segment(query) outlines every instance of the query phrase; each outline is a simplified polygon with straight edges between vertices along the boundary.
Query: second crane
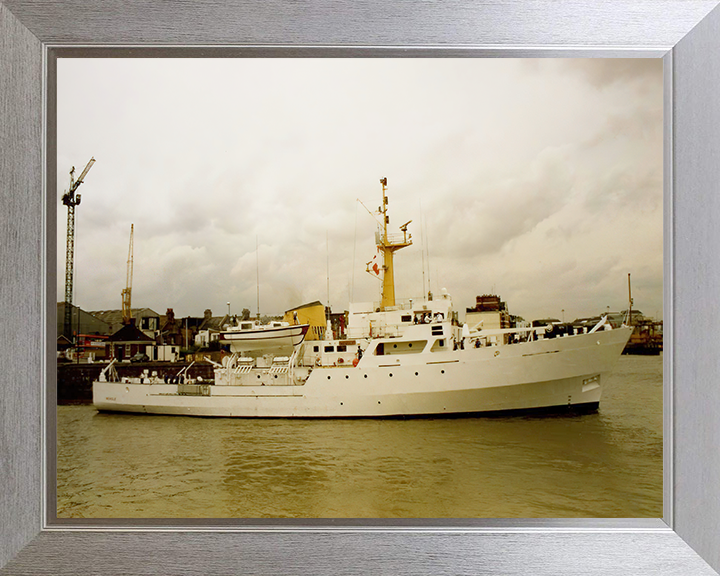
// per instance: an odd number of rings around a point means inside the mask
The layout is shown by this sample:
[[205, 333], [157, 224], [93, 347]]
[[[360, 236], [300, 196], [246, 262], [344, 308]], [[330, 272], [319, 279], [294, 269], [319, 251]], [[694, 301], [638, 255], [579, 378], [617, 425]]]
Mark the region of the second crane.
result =
[[128, 258], [127, 263], [126, 286], [122, 291], [122, 320], [123, 324], [131, 324], [132, 320], [131, 303], [132, 280], [133, 272], [133, 246], [134, 224], [131, 224]]

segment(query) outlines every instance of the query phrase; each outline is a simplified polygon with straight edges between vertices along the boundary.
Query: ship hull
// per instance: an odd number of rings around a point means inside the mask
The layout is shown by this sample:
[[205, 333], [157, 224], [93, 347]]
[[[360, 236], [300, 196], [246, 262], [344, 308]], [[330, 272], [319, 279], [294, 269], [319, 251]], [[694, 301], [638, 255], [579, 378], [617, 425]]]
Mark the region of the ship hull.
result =
[[140, 384], [125, 382], [94, 382], [93, 387], [94, 404], [100, 410], [179, 415], [228, 417], [338, 418], [371, 417], [441, 416], [555, 409], [562, 406], [579, 409], [596, 407], [600, 401], [604, 380], [619, 357], [629, 337], [630, 329], [622, 329], [495, 347], [422, 354], [364, 356], [357, 366], [348, 365], [307, 369], [309, 375], [304, 379], [285, 374], [266, 381], [257, 374], [258, 385], [251, 385], [256, 374], [249, 372], [246, 385], [204, 385], [192, 387], [170, 384]]

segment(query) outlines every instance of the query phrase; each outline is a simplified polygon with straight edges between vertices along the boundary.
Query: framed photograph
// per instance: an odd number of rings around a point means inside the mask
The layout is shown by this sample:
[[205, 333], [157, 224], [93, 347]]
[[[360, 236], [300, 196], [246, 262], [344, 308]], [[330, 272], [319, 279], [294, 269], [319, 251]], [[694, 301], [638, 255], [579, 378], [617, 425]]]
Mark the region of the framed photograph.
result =
[[[247, 4], [233, 6], [203, 5], [173, 9], [160, 3], [124, 4], [122, 9], [60, 2], [42, 4], [13, 0], [0, 3], [2, 138], [3, 223], [2, 305], [5, 318], [3, 359], [7, 368], [1, 395], [0, 475], [6, 490], [0, 501], [0, 565], [3, 573], [326, 573], [349, 572], [414, 573], [563, 573], [714, 574], [720, 567], [720, 518], [718, 436], [717, 348], [715, 295], [720, 287], [720, 274], [713, 249], [719, 237], [713, 218], [718, 203], [713, 194], [720, 172], [714, 153], [720, 143], [720, 104], [712, 97], [720, 86], [720, 66], [714, 57], [720, 35], [720, 10], [715, 2], [668, 1], [654, 6], [621, 1], [602, 8], [586, 5], [468, 3], [449, 10], [438, 5], [397, 5], [395, 13], [382, 4], [294, 13], [290, 8]], [[56, 271], [47, 265], [60, 240], [49, 236], [49, 206], [54, 200], [58, 141], [58, 58], [96, 57], [339, 58], [523, 58], [650, 58], [663, 66], [664, 304], [664, 497], [662, 518], [586, 519], [308, 519], [295, 521], [224, 519], [201, 520], [131, 519], [65, 521], [57, 515], [55, 408]], [[30, 326], [26, 338], [17, 338], [17, 326]]]
[[[123, 58], [97, 48], [85, 58], [59, 57], [48, 68], [57, 72], [57, 149], [47, 188], [57, 190], [56, 204], [48, 206], [49, 236], [56, 238], [56, 294], [71, 286], [74, 313], [64, 318], [58, 298], [57, 334], [88, 344], [58, 351], [56, 466], [58, 519], [75, 528], [87, 519], [203, 518], [207, 519], [408, 518], [660, 518], [662, 511], [663, 108], [663, 61], [658, 58]], [[74, 157], [94, 158], [86, 171], [76, 166], [80, 207], [69, 198], [67, 178]]]

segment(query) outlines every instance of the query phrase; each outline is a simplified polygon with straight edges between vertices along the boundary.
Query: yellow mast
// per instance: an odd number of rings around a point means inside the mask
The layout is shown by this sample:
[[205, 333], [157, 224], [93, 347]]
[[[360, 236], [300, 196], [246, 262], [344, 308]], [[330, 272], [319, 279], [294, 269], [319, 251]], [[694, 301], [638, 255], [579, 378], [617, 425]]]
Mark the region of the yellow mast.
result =
[[382, 185], [383, 199], [382, 204], [379, 211], [383, 218], [383, 224], [382, 233], [378, 232], [376, 239], [378, 249], [382, 251], [383, 255], [383, 280], [381, 304], [381, 311], [395, 306], [394, 274], [393, 265], [393, 256], [394, 252], [412, 244], [412, 240], [411, 235], [407, 233], [407, 227], [411, 220], [399, 228], [404, 234], [389, 236], [387, 230], [389, 222], [389, 217], [387, 214], [388, 199], [386, 194], [387, 178], [380, 179]]

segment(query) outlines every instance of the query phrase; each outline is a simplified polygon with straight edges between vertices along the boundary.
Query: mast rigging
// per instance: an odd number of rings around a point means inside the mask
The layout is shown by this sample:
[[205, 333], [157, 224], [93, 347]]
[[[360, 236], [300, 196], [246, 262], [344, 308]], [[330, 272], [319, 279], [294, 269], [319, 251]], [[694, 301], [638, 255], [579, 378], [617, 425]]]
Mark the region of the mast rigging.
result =
[[380, 182], [382, 186], [383, 200], [378, 212], [383, 216], [382, 227], [376, 234], [376, 243], [378, 248], [383, 254], [383, 279], [381, 305], [380, 306], [382, 311], [395, 306], [394, 272], [393, 265], [393, 256], [395, 251], [408, 246], [412, 245], [412, 236], [407, 232], [407, 228], [411, 221], [407, 222], [400, 227], [402, 235], [397, 234], [389, 235], [387, 231], [389, 220], [387, 212], [388, 198], [386, 194], [387, 184], [387, 178], [382, 178]]

